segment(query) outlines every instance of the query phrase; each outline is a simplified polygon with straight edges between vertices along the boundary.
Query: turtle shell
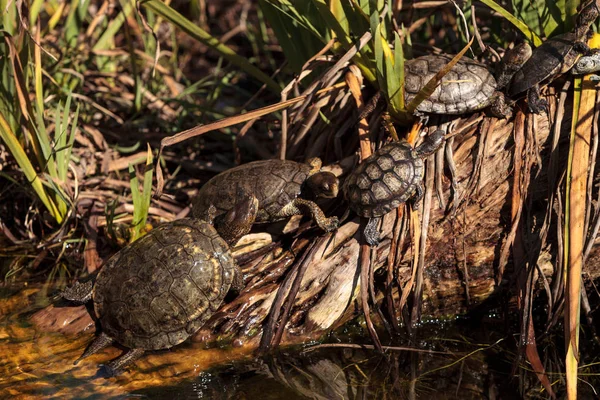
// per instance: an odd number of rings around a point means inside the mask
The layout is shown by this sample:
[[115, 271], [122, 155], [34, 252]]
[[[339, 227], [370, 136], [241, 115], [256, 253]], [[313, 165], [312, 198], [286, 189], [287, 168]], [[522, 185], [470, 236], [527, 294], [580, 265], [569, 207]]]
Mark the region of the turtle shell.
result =
[[574, 43], [577, 39], [577, 36], [571, 32], [560, 35], [548, 40], [534, 50], [531, 56], [523, 66], [517, 71], [513, 77], [507, 94], [512, 97], [526, 91], [535, 85], [541, 83], [547, 79], [559, 74], [567, 72], [575, 64], [578, 59], [580, 54], [573, 49]]
[[199, 329], [221, 304], [232, 283], [235, 263], [227, 245], [210, 224], [199, 220], [183, 219], [161, 225], [113, 256], [102, 269], [97, 278], [93, 294], [94, 309], [104, 332], [125, 347], [152, 350], [169, 348], [182, 342]]
[[[443, 78], [434, 92], [417, 107], [418, 111], [429, 113], [444, 114], [460, 114], [485, 108], [491, 104], [497, 87], [495, 79], [485, 65], [463, 56]], [[405, 101], [407, 105], [429, 81], [432, 77], [445, 67], [454, 58], [449, 55], [427, 55], [410, 60], [405, 61]]]
[[277, 160], [273, 159], [252, 162], [235, 167], [218, 174], [203, 185], [192, 202], [192, 213], [197, 218], [205, 218], [211, 204], [216, 208], [216, 215], [224, 214], [233, 208], [241, 194], [250, 194], [255, 196], [259, 203], [259, 208], [255, 222], [259, 223], [270, 222], [285, 219], [277, 216], [280, 210], [300, 195], [303, 184], [310, 174], [312, 168], [310, 165], [287, 160]]
[[405, 141], [393, 142], [383, 147], [369, 157], [362, 163], [349, 175], [344, 184], [344, 191], [346, 199], [354, 211], [362, 217], [379, 217], [394, 209], [407, 200], [414, 194], [424, 175], [424, 164], [422, 159], [417, 157], [412, 147]]

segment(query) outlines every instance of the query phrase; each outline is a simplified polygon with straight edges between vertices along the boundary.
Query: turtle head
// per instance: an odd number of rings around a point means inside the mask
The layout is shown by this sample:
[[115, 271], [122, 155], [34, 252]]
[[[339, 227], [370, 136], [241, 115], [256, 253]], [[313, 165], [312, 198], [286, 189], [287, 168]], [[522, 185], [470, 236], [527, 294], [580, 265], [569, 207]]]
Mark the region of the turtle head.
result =
[[320, 171], [308, 177], [306, 181], [306, 185], [311, 193], [315, 198], [319, 197], [328, 198], [333, 198], [337, 197], [339, 188], [339, 181], [337, 177], [332, 173], [327, 171]]
[[425, 138], [422, 144], [415, 148], [415, 151], [418, 157], [423, 158], [427, 157], [432, 154], [436, 152], [445, 141], [445, 133], [442, 129], [438, 129], [430, 135]]
[[506, 51], [500, 63], [497, 66], [496, 71], [497, 91], [507, 87], [515, 74], [526, 62], [532, 56], [532, 49], [528, 42], [524, 42], [517, 45], [512, 49]]

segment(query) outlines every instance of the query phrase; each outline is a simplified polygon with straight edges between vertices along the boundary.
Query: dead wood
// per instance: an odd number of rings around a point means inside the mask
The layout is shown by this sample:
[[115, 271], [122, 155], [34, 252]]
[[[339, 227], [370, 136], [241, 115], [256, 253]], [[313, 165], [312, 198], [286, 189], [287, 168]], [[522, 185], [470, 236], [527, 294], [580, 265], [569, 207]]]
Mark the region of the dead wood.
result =
[[[503, 247], [511, 231], [511, 207], [514, 142], [512, 121], [485, 119], [472, 123], [482, 116], [474, 115], [457, 123], [454, 131], [459, 132], [450, 143], [454, 161], [451, 176], [447, 167], [442, 180], [442, 195], [446, 201], [432, 201], [422, 283], [422, 314], [426, 319], [464, 314], [485, 306], [494, 307], [493, 296], [508, 285], [506, 276], [513, 269], [510, 257], [505, 278], [497, 284], [495, 280]], [[264, 324], [279, 290], [290, 290], [298, 268], [292, 268], [313, 241], [317, 241], [303, 267], [303, 276], [290, 311], [282, 343], [298, 343], [317, 338], [354, 317], [360, 309], [359, 220], [355, 218], [343, 224], [330, 240], [317, 240], [315, 230], [295, 234], [300, 237], [287, 249], [278, 240], [280, 236], [263, 233], [248, 235], [238, 244], [235, 253], [245, 275], [246, 287], [238, 297], [224, 305], [194, 337], [196, 341], [230, 341], [235, 345], [258, 346]], [[394, 225], [403, 227], [395, 236], [406, 236], [410, 223], [396, 224], [396, 218], [411, 214], [391, 212], [383, 218], [381, 241], [372, 258], [378, 299], [384, 301], [389, 262], [392, 232]], [[537, 142], [541, 148], [541, 165], [532, 183], [528, 205], [546, 201], [549, 192], [545, 173], [550, 157], [548, 149], [551, 145], [550, 127], [546, 116], [537, 116], [535, 133]], [[44, 329], [74, 332], [90, 325], [78, 315], [78, 324], [65, 328], [73, 317], [68, 315], [69, 309], [48, 308], [35, 315], [32, 321]], [[403, 287], [411, 278], [412, 242], [408, 237], [399, 244], [396, 256], [392, 257], [397, 267], [396, 278]], [[555, 240], [541, 251], [539, 269], [551, 280], [556, 250], [552, 247]], [[593, 279], [600, 275], [600, 252], [593, 246], [588, 259], [586, 276]], [[527, 210], [535, 218], [544, 219], [546, 206]], [[350, 161], [341, 168], [332, 168], [337, 174], [352, 167]], [[563, 127], [570, 127], [569, 121], [563, 121]], [[400, 297], [394, 296], [396, 308]], [[287, 292], [278, 296], [286, 299]], [[449, 204], [445, 209], [440, 204]]]

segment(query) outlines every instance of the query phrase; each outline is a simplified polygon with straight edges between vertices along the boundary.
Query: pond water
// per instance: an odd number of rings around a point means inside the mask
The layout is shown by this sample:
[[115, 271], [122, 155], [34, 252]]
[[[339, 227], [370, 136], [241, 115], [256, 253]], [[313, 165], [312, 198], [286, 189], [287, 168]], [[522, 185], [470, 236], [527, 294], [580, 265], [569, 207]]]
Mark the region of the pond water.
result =
[[[488, 330], [492, 326], [499, 327], [493, 315], [482, 322], [465, 321], [451, 324], [444, 323], [430, 324], [421, 331], [418, 347], [425, 350], [419, 353], [389, 349], [384, 356], [370, 349], [359, 348], [351, 343], [369, 343], [360, 324], [356, 323], [329, 336], [325, 346], [315, 349], [309, 346], [283, 349], [270, 356], [256, 357], [250, 348], [208, 348], [199, 343], [185, 343], [168, 351], [149, 353], [118, 377], [105, 379], [97, 365], [115, 358], [122, 350], [111, 347], [83, 361], [76, 367], [73, 363], [93, 337], [93, 325], [83, 332], [75, 334], [37, 328], [32, 322], [32, 315], [47, 304], [47, 298], [37, 288], [0, 288], [0, 346], [2, 353], [0, 364], [0, 398], [33, 399], [40, 398], [83, 399], [126, 398], [171, 399], [396, 399], [400, 398], [479, 399], [546, 398], [524, 365], [513, 371], [515, 353], [513, 336], [501, 334], [502, 329]], [[391, 346], [407, 346], [407, 339], [398, 339], [384, 343]], [[86, 316], [79, 318], [85, 326], [90, 325]], [[520, 387], [518, 376], [524, 374], [525, 378]]]

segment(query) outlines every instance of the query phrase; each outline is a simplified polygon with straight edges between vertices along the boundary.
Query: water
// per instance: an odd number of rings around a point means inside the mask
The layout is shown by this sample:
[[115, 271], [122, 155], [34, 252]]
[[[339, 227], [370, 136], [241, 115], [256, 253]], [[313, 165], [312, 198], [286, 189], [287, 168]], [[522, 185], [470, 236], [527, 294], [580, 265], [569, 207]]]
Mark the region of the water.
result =
[[[262, 400], [329, 399], [482, 399], [545, 398], [543, 391], [524, 365], [513, 372], [515, 352], [513, 335], [504, 335], [494, 315], [480, 322], [468, 321], [430, 325], [422, 330], [419, 345], [425, 352], [389, 351], [383, 356], [373, 350], [351, 347], [350, 343], [369, 343], [360, 324], [351, 325], [329, 337], [327, 341], [343, 347], [325, 347], [314, 350], [300, 347], [283, 349], [269, 357], [255, 357], [251, 348], [207, 349], [201, 343], [186, 343], [168, 351], [148, 353], [123, 375], [107, 379], [99, 372], [98, 365], [119, 355], [122, 350], [111, 347], [83, 361], [77, 367], [72, 364], [93, 337], [93, 324], [83, 309], [71, 309], [75, 320], [68, 324], [61, 320], [48, 317], [51, 328], [40, 329], [32, 324], [32, 315], [45, 306], [45, 299], [37, 288], [0, 288], [0, 346], [3, 356], [0, 362], [0, 398], [33, 399], [39, 398], [84, 399], [126, 398], [171, 399], [258, 399]], [[547, 356], [560, 358], [562, 350], [541, 342]], [[407, 347], [407, 340], [402, 338], [385, 344]], [[520, 392], [518, 376], [525, 374], [522, 384]], [[87, 327], [84, 332], [68, 333], [73, 325], [78, 332]], [[560, 375], [554, 375], [551, 381], [560, 382]]]

